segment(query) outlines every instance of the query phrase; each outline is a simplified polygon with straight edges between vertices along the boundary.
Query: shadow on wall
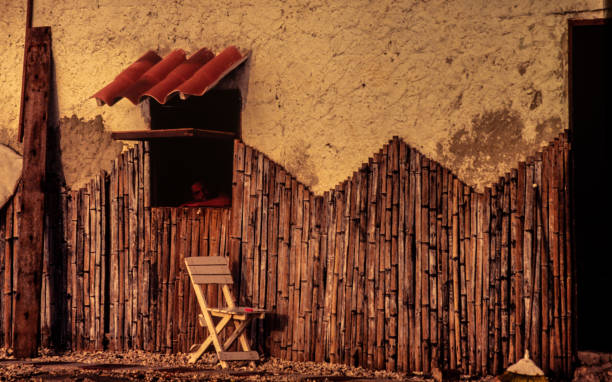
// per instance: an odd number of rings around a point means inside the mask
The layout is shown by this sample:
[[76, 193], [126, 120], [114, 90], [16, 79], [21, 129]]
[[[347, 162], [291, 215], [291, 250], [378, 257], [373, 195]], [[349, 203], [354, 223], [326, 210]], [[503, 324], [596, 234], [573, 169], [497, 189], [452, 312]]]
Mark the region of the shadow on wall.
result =
[[[53, 56], [50, 64], [51, 77], [50, 92], [48, 110], [47, 151], [46, 185], [45, 200], [46, 208], [45, 225], [49, 228], [46, 233], [45, 247], [44, 256], [49, 258], [43, 263], [49, 264], [47, 269], [48, 283], [48, 298], [53, 302], [50, 307], [52, 320], [41, 326], [43, 330], [47, 329], [51, 333], [40, 333], [43, 340], [42, 346], [59, 350], [64, 349], [66, 345], [65, 333], [67, 329], [65, 320], [60, 319], [68, 314], [66, 301], [62, 297], [66, 295], [65, 274], [61, 270], [65, 269], [65, 260], [62, 255], [64, 220], [62, 212], [61, 195], [66, 189], [65, 177], [61, 163], [59, 111], [55, 70]], [[48, 272], [49, 268], [61, 271]]]

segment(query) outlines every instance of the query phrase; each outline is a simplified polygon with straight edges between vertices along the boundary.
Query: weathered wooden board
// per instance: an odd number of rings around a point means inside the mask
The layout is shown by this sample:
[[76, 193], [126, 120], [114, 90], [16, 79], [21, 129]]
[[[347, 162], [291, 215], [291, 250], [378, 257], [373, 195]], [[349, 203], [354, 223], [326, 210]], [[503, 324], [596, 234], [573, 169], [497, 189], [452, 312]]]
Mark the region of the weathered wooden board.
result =
[[23, 115], [24, 137], [24, 160], [22, 172], [23, 187], [22, 192], [21, 219], [19, 226], [20, 238], [19, 251], [16, 259], [17, 277], [16, 281], [17, 291], [15, 299], [13, 346], [15, 356], [19, 358], [37, 356], [40, 334], [40, 311], [43, 257], [43, 236], [44, 224], [47, 138], [48, 112], [51, 78], [51, 27], [30, 28], [25, 58], [25, 74]]

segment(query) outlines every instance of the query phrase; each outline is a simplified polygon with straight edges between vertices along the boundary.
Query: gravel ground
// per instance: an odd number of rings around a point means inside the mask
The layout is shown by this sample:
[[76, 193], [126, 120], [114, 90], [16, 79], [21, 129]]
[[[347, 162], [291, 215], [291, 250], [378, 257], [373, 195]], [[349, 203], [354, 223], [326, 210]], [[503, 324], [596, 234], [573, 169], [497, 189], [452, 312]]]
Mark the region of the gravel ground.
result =
[[[138, 381], [374, 381], [391, 381], [434, 382], [434, 378], [392, 372], [368, 370], [358, 367], [350, 367], [345, 365], [324, 363], [286, 361], [275, 358], [270, 358], [258, 362], [254, 368], [243, 362], [234, 362], [230, 364], [230, 369], [224, 370], [217, 364], [215, 353], [207, 353], [194, 365], [187, 364], [187, 354], [168, 354], [148, 353], [140, 351], [119, 352], [74, 352], [55, 355], [43, 350], [40, 357], [26, 360], [16, 360], [0, 348], [0, 381], [70, 381], [93, 382]], [[581, 352], [579, 356], [580, 365], [575, 370], [573, 382], [612, 382], [612, 354]], [[497, 378], [491, 376], [476, 380], [482, 382], [500, 381]], [[445, 376], [442, 380], [468, 380], [457, 376], [451, 379]]]
[[254, 368], [243, 362], [231, 362], [229, 370], [224, 370], [219, 366], [213, 353], [207, 353], [194, 365], [187, 364], [187, 354], [162, 354], [133, 351], [120, 353], [112, 352], [75, 352], [58, 355], [47, 354], [37, 358], [25, 360], [16, 360], [0, 350], [0, 381], [15, 381], [25, 380], [44, 381], [68, 381], [79, 380], [85, 382], [93, 381], [100, 382], [129, 381], [194, 381], [198, 380], [215, 381], [388, 381], [402, 380], [417, 382], [434, 380], [429, 378], [383, 371], [375, 371], [335, 364], [308, 362], [293, 362], [272, 358], [257, 363]]

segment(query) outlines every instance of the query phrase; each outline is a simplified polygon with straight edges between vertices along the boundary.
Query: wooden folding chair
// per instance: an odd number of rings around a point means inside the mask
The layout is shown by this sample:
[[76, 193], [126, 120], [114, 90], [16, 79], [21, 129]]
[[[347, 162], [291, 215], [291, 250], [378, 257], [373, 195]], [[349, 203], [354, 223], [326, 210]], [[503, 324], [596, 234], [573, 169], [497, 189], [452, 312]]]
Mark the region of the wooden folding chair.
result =
[[[214, 347], [220, 363], [223, 368], [228, 368], [227, 361], [245, 360], [254, 361], [260, 359], [257, 351], [252, 351], [246, 338], [244, 331], [249, 325], [252, 319], [264, 317], [266, 311], [262, 309], [236, 306], [234, 298], [228, 285], [233, 284], [233, 280], [228, 265], [228, 258], [219, 256], [210, 256], [208, 257], [193, 257], [185, 258], [185, 263], [202, 313], [198, 316], [200, 325], [207, 327], [209, 335], [196, 351], [190, 354], [189, 363], [195, 363], [212, 343]], [[202, 288], [203, 284], [220, 284], [227, 307], [223, 308], [215, 308], [208, 305]], [[235, 329], [222, 345], [218, 336], [229, 322], [233, 322]], [[226, 350], [238, 339], [243, 351], [231, 352]], [[215, 325], [212, 316], [220, 318], [219, 322]]]

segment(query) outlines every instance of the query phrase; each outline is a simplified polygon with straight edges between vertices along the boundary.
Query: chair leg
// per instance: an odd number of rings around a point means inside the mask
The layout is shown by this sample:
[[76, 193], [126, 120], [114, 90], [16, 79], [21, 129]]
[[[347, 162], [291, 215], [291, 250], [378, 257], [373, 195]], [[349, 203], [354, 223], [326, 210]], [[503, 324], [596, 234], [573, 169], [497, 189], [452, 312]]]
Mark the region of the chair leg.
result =
[[[242, 333], [240, 334], [239, 341], [243, 349], [243, 351], [251, 351], [251, 349], [248, 341], [246, 338], [244, 331], [244, 329], [242, 329]], [[235, 325], [236, 329], [237, 331], [238, 329], [238, 325]], [[252, 320], [253, 319], [247, 321], [249, 321], [249, 324]]]
[[[234, 321], [235, 327], [234, 331], [226, 341], [223, 346], [223, 350], [227, 350], [236, 339], [240, 336], [242, 336], [244, 331], [251, 321], [252, 320], [248, 319], [243, 321], [243, 322], [239, 324], [235, 319]], [[250, 351], [250, 350], [247, 343], [247, 348], [245, 349], [243, 345], [243, 350], [246, 351]]]
[[[213, 339], [211, 334], [209, 334], [205, 341], [199, 346], [198, 350], [190, 354], [189, 358], [188, 363], [195, 363], [199, 359], [209, 346], [213, 343]], [[221, 331], [230, 320], [230, 316], [222, 318], [216, 326], [215, 329], [216, 334], [219, 334]]]

